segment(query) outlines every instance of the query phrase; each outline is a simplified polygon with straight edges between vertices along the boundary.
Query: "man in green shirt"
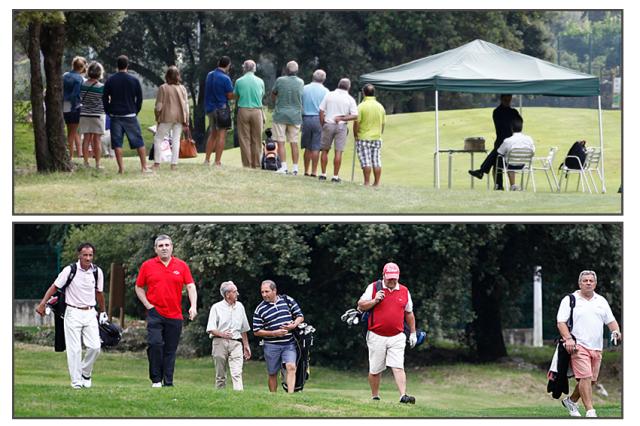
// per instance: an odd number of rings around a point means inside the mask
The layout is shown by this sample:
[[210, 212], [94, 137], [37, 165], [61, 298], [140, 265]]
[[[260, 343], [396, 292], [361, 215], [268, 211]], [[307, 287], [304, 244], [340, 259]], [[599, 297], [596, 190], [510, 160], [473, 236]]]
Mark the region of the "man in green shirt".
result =
[[237, 102], [238, 111], [237, 122], [238, 139], [241, 153], [241, 158], [243, 167], [252, 168], [260, 168], [261, 140], [263, 128], [264, 118], [262, 106], [262, 102], [265, 92], [265, 86], [263, 80], [255, 75], [256, 65], [254, 61], [249, 59], [244, 62], [243, 67], [244, 75], [236, 81], [234, 92]]
[[370, 185], [370, 176], [373, 168], [374, 180], [373, 186], [378, 186], [380, 182], [381, 172], [382, 167], [381, 158], [382, 134], [384, 130], [385, 120], [385, 109], [376, 99], [374, 86], [370, 84], [366, 84], [363, 88], [363, 92], [364, 98], [358, 107], [358, 118], [353, 127], [355, 141], [357, 154], [363, 171], [365, 187]]
[[291, 143], [292, 163], [292, 173], [297, 176], [298, 170], [298, 158], [299, 154], [298, 145], [298, 137], [302, 122], [302, 97], [304, 86], [303, 80], [296, 76], [298, 69], [298, 64], [294, 61], [287, 62], [286, 71], [287, 75], [279, 77], [276, 82], [272, 91], [272, 97], [275, 102], [275, 108], [272, 116], [274, 136], [278, 144], [278, 153], [282, 161], [282, 167], [276, 172], [287, 174], [288, 170], [286, 160], [286, 155], [285, 142]]

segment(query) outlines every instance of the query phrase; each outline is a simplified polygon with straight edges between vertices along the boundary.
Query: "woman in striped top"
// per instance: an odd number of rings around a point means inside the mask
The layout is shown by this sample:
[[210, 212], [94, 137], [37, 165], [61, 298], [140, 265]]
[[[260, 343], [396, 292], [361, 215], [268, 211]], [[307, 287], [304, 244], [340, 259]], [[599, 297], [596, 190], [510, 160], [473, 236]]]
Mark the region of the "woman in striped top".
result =
[[105, 113], [102, 101], [102, 97], [104, 85], [99, 81], [103, 76], [103, 68], [100, 63], [93, 61], [88, 68], [88, 79], [82, 84], [81, 93], [82, 105], [80, 115], [79, 132], [84, 135], [82, 146], [85, 167], [90, 167], [89, 162], [90, 155], [89, 150], [90, 148], [95, 159], [96, 169], [103, 169], [100, 165], [101, 151], [101, 137], [105, 131]]

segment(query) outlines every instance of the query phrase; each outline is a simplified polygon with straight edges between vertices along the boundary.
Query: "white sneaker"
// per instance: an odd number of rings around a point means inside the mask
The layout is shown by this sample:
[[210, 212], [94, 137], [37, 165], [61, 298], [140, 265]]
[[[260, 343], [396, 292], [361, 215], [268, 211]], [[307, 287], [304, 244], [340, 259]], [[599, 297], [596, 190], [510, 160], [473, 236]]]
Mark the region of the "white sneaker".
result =
[[81, 383], [82, 387], [87, 388], [91, 388], [92, 384], [92, 382], [91, 378], [85, 378], [83, 375], [82, 378]]
[[586, 413], [585, 417], [593, 417], [593, 418], [597, 417], [596, 410], [594, 409], [590, 409], [592, 410], [587, 410]]
[[152, 383], [152, 388], [160, 388], [162, 387], [162, 383], [160, 382], [155, 382], [157, 383]]
[[518, 185], [515, 184], [510, 186], [510, 191], [519, 191], [521, 190], [519, 185]]
[[288, 170], [284, 168], [280, 167], [282, 168], [279, 168], [276, 172], [276, 173], [281, 174], [288, 174]]
[[562, 404], [568, 411], [570, 415], [570, 416], [577, 417], [581, 417], [581, 415], [578, 409], [578, 405], [574, 402], [568, 397], [562, 400]]
[[71, 385], [72, 389], [81, 389], [82, 387], [82, 385], [77, 383], [72, 383]]

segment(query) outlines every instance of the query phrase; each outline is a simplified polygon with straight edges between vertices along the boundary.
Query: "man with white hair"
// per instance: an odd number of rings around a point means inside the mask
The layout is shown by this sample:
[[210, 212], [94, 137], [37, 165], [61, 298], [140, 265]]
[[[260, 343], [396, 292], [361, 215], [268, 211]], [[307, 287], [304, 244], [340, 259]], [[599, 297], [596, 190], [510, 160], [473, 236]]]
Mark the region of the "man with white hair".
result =
[[350, 83], [350, 79], [344, 78], [339, 81], [338, 86], [334, 91], [326, 95], [319, 107], [319, 116], [322, 127], [321, 150], [321, 174], [318, 180], [326, 180], [326, 172], [328, 160], [328, 153], [332, 145], [335, 141], [334, 152], [334, 159], [333, 163], [334, 171], [333, 178], [330, 180], [335, 183], [340, 183], [339, 173], [342, 159], [342, 154], [346, 146], [348, 131], [347, 121], [358, 119], [358, 111], [355, 99], [349, 95]]
[[319, 119], [319, 108], [322, 101], [329, 91], [323, 84], [326, 79], [326, 74], [324, 70], [318, 69], [313, 73], [312, 82], [304, 86], [302, 99], [303, 107], [303, 114], [301, 146], [304, 150], [304, 176], [316, 177], [320, 149], [322, 130]]
[[594, 291], [597, 285], [597, 276], [594, 271], [586, 270], [580, 273], [578, 281], [579, 289], [574, 292], [575, 304], [572, 310], [570, 303], [570, 296], [565, 296], [562, 300], [557, 315], [557, 327], [564, 343], [564, 347], [570, 355], [570, 366], [578, 382], [572, 394], [562, 401], [563, 406], [567, 409], [570, 415], [576, 417], [581, 416], [576, 402], [581, 398], [586, 410], [586, 417], [597, 417], [592, 398], [592, 383], [597, 382], [602, 358], [603, 340], [603, 325], [607, 326], [613, 337], [619, 342], [622, 338], [619, 326], [606, 299]]
[[234, 92], [237, 102], [238, 113], [237, 120], [238, 139], [240, 148], [242, 163], [243, 167], [260, 168], [261, 141], [264, 119], [262, 106], [262, 102], [265, 92], [265, 88], [264, 81], [255, 75], [256, 69], [256, 64], [253, 60], [249, 59], [243, 63], [243, 69], [244, 75], [236, 81]]
[[274, 136], [278, 145], [278, 154], [282, 161], [281, 166], [277, 173], [287, 174], [288, 170], [287, 166], [285, 142], [289, 142], [291, 146], [292, 168], [292, 174], [298, 175], [298, 158], [299, 154], [298, 145], [298, 137], [302, 122], [302, 98], [304, 86], [303, 80], [297, 77], [298, 65], [295, 61], [289, 61], [286, 66], [286, 75], [278, 78], [272, 90], [272, 97], [275, 102], [275, 108], [272, 116]]
[[237, 300], [239, 295], [236, 285], [231, 281], [225, 281], [220, 285], [220, 290], [223, 300], [216, 303], [211, 307], [206, 331], [213, 338], [212, 347], [212, 355], [214, 359], [216, 375], [216, 389], [225, 389], [228, 364], [234, 391], [243, 391], [242, 371], [243, 365], [243, 357], [248, 360], [251, 356], [247, 333], [250, 329], [243, 304]]

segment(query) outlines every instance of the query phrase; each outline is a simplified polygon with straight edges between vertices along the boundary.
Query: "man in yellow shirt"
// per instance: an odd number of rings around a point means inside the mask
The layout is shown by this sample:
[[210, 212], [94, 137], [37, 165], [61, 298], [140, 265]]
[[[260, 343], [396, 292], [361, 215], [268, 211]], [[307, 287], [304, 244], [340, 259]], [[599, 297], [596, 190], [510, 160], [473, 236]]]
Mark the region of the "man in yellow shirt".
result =
[[374, 180], [373, 186], [379, 186], [382, 167], [381, 158], [382, 134], [384, 130], [385, 120], [385, 108], [374, 98], [375, 90], [374, 86], [370, 84], [366, 84], [363, 88], [364, 100], [358, 105], [358, 118], [353, 127], [355, 142], [356, 140], [356, 151], [363, 171], [365, 187], [370, 185], [370, 177], [373, 168]]

